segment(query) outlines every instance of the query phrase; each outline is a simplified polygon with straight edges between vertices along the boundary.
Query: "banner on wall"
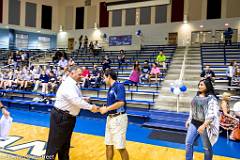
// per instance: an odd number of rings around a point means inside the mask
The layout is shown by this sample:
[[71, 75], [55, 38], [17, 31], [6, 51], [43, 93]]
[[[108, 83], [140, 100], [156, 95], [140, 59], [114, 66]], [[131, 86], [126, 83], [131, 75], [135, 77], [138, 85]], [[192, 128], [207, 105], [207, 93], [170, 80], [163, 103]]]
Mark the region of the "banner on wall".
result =
[[128, 45], [132, 45], [132, 36], [130, 35], [123, 35], [119, 36], [109, 36], [109, 46], [117, 46]]

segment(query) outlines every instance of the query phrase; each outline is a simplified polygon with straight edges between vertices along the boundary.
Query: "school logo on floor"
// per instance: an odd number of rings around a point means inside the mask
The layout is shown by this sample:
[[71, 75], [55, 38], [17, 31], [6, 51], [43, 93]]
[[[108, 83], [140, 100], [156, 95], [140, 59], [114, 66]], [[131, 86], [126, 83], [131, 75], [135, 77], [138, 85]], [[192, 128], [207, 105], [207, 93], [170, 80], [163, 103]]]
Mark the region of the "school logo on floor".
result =
[[18, 142], [22, 139], [23, 139], [23, 137], [17, 136], [11, 136], [7, 138], [9, 139], [4, 140], [0, 140], [0, 155], [4, 154], [8, 154], [12, 156], [25, 158], [30, 159], [36, 159], [43, 158], [45, 154], [46, 150], [46, 145], [48, 144], [44, 141], [38, 140], [21, 143]]

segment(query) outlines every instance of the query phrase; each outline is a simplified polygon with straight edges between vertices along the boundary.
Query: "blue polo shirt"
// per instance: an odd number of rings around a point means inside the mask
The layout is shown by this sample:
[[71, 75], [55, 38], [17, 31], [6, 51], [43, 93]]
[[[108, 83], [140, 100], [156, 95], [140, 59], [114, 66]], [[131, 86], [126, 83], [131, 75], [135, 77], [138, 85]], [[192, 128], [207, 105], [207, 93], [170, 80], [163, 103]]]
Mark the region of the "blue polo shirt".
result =
[[125, 102], [124, 106], [121, 107], [115, 110], [109, 111], [108, 114], [114, 114], [120, 112], [125, 112], [126, 110], [126, 99], [125, 88], [123, 84], [117, 82], [113, 82], [115, 83], [109, 88], [107, 96], [107, 106], [109, 106], [119, 101], [121, 101]]

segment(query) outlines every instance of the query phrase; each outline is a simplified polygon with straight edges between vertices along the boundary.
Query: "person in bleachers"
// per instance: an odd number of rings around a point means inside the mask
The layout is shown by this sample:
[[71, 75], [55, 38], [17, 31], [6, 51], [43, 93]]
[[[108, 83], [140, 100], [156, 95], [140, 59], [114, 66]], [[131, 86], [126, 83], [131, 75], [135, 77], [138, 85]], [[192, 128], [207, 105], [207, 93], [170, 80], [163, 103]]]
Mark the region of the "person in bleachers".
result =
[[92, 73], [90, 77], [90, 82], [94, 82], [93, 86], [92, 84], [93, 88], [99, 88], [101, 84], [102, 79], [101, 75], [101, 71], [97, 68], [97, 65], [94, 65], [93, 68]]
[[100, 64], [102, 64], [102, 68], [105, 73], [105, 71], [106, 69], [110, 69], [112, 67], [110, 65], [112, 61], [109, 59], [108, 55], [105, 55], [103, 62]]
[[60, 79], [61, 82], [65, 81], [69, 74], [69, 70], [68, 67], [66, 67], [62, 70], [60, 70], [60, 74], [61, 80]]
[[239, 101], [235, 103], [233, 107], [233, 109], [234, 113], [239, 120], [240, 120], [240, 101]]
[[85, 34], [84, 43], [84, 53], [87, 53], [88, 51], [88, 38]]
[[212, 83], [209, 79], [201, 79], [198, 85], [198, 91], [195, 97], [192, 99], [190, 109], [189, 117], [185, 125], [187, 129], [187, 133], [185, 142], [186, 150], [186, 160], [193, 160], [194, 144], [195, 140], [196, 142], [199, 136], [200, 136], [203, 144], [204, 154], [204, 159], [207, 160], [212, 160], [213, 156], [213, 148], [212, 150], [213, 145], [217, 142], [219, 134], [219, 108], [217, 99], [214, 90]]
[[155, 78], [155, 82], [158, 83], [158, 77], [159, 77], [161, 72], [159, 67], [158, 67], [156, 62], [152, 64], [152, 66], [150, 74], [148, 79], [150, 84], [151, 80], [151, 78]]
[[53, 71], [50, 71], [49, 74], [49, 84], [48, 82], [49, 88], [49, 93], [56, 93], [57, 88], [58, 84], [58, 80], [56, 76]]
[[124, 50], [120, 50], [120, 55], [117, 56], [118, 64], [118, 65], [119, 70], [124, 62], [125, 64], [125, 57]]
[[49, 77], [46, 73], [46, 71], [42, 71], [42, 72], [39, 79], [42, 85], [42, 93], [48, 94], [48, 87]]
[[82, 82], [82, 87], [87, 88], [90, 86], [90, 81], [89, 80], [90, 76], [90, 72], [87, 67], [82, 67], [82, 74], [81, 75], [83, 83]]
[[94, 45], [92, 41], [89, 43], [89, 54], [92, 55], [93, 55], [94, 51]]
[[98, 56], [101, 50], [102, 50], [102, 46], [97, 42], [99, 41], [95, 41], [94, 45], [94, 49], [93, 52], [94, 56]]
[[162, 50], [158, 53], [160, 54], [156, 57], [156, 62], [158, 63], [159, 67], [162, 67], [164, 71], [166, 68], [166, 57]]
[[52, 62], [55, 64], [57, 64], [63, 55], [60, 51], [57, 51], [54, 56], [53, 55]]
[[16, 66], [15, 67], [19, 66], [22, 60], [21, 53], [22, 52], [18, 51], [16, 53], [16, 65], [15, 63]]
[[11, 69], [8, 74], [9, 80], [8, 79], [9, 88], [12, 88], [12, 85], [15, 79], [15, 70], [13, 69]]
[[232, 61], [228, 67], [227, 70], [226, 75], [227, 73], [228, 82], [228, 86], [232, 86], [232, 79], [235, 75], [235, 71], [236, 69], [234, 63], [234, 61]]
[[[238, 126], [239, 122], [239, 121], [230, 110], [230, 106], [229, 103], [231, 98], [231, 94], [227, 92], [224, 92], [222, 96], [221, 107], [222, 112], [220, 118], [220, 125], [223, 129], [232, 131]], [[233, 136], [234, 135], [230, 134], [230, 139], [233, 140], [234, 140]]]
[[134, 65], [130, 75], [129, 80], [124, 83], [131, 84], [135, 84], [133, 85], [137, 86], [140, 80], [141, 72], [140, 66], [138, 61], [136, 61]]
[[83, 35], [82, 34], [79, 38], [79, 48], [77, 49], [81, 50], [82, 46]]
[[8, 56], [8, 60], [7, 64], [10, 65], [14, 64], [13, 54], [14, 53], [10, 51], [9, 55]]
[[150, 68], [148, 60], [145, 60], [143, 66], [141, 68], [141, 74], [142, 72], [141, 77], [141, 81], [145, 81], [148, 80], [150, 72], [151, 72], [151, 66]]
[[205, 70], [203, 70], [200, 76], [201, 76], [201, 79], [208, 79], [212, 81], [213, 83], [215, 80], [215, 74], [213, 70], [212, 71], [209, 65], [206, 65]]
[[232, 45], [232, 36], [233, 32], [232, 28], [228, 27], [230, 28], [226, 28], [228, 29], [224, 31], [225, 45], [228, 45], [229, 42], [229, 45]]
[[71, 67], [75, 65], [75, 63], [73, 59], [74, 58], [70, 58], [68, 62], [68, 67]]
[[67, 59], [64, 58], [64, 56], [62, 56], [58, 63], [58, 67], [59, 65], [63, 70], [66, 66], [67, 68], [68, 63]]
[[2, 80], [0, 86], [1, 88], [5, 89], [9, 88], [8, 87], [9, 76], [7, 71], [3, 71], [2, 74]]
[[31, 71], [29, 69], [27, 73], [25, 73], [24, 77], [24, 81], [25, 81], [23, 89], [25, 90], [29, 89], [29, 86], [31, 88], [34, 81], [33, 75]]

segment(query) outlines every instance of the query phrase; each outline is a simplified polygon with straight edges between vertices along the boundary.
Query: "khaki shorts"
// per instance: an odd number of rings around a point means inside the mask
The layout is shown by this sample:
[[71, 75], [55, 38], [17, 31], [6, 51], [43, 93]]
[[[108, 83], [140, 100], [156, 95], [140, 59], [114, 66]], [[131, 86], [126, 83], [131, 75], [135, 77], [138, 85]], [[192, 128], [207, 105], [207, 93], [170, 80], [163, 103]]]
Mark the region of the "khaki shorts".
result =
[[115, 117], [112, 117], [108, 116], [107, 119], [105, 134], [105, 144], [108, 145], [112, 145], [117, 149], [125, 149], [126, 145], [126, 134], [128, 123], [128, 119], [127, 114], [122, 114]]

